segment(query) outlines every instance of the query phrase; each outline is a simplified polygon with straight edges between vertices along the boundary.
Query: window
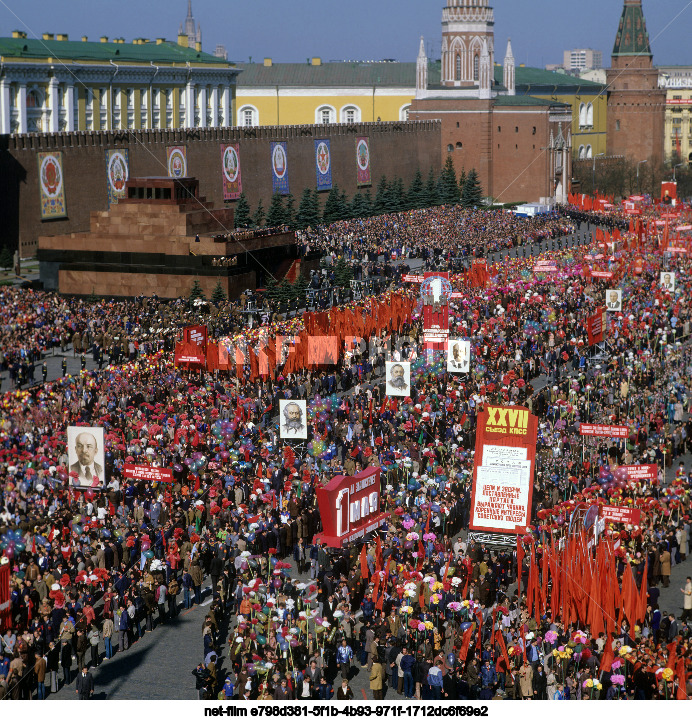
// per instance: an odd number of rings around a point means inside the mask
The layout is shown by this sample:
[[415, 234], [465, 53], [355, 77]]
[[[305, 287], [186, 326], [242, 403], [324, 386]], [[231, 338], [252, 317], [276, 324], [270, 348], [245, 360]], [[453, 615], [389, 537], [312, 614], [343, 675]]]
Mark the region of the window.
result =
[[257, 109], [253, 106], [245, 105], [238, 110], [238, 125], [246, 127], [259, 126], [259, 118]]
[[326, 106], [320, 106], [316, 111], [315, 124], [330, 124], [336, 122], [336, 112], [334, 107], [324, 105]]
[[460, 82], [461, 78], [461, 57], [460, 53], [456, 53], [455, 58], [455, 80]]
[[498, 126], [497, 131], [499, 134], [501, 131], [501, 126]]
[[456, 144], [456, 149], [462, 149], [463, 145], [462, 146], [462, 142], [458, 141]]
[[585, 159], [585, 148], [582, 144], [579, 148], [578, 153], [578, 158], [581, 160]]
[[579, 124], [580, 128], [585, 127], [587, 123], [586, 105], [582, 102], [579, 107]]
[[592, 103], [588, 103], [586, 110], [586, 125], [589, 127], [593, 127], [593, 107]]
[[409, 104], [402, 106], [399, 111], [399, 119], [402, 121], [408, 121], [409, 119], [410, 104]]
[[32, 90], [26, 94], [26, 108], [29, 109], [41, 108], [42, 102], [40, 97], [38, 91]]
[[536, 135], [537, 130], [536, 126], [533, 126], [532, 131], [532, 135]]
[[615, 124], [615, 129], [616, 131], [620, 131], [620, 120], [618, 119]]
[[451, 143], [447, 145], [447, 152], [453, 152], [454, 148], [452, 144]]
[[517, 126], [515, 126], [515, 133], [518, 133], [519, 131], [519, 127]]
[[592, 147], [591, 145], [587, 145], [586, 148], [586, 158], [588, 159], [592, 159]]
[[343, 123], [352, 124], [360, 121], [360, 109], [355, 106], [346, 106], [341, 109], [341, 122]]
[[479, 81], [479, 55], [477, 54], [475, 55], [474, 56], [474, 81]]

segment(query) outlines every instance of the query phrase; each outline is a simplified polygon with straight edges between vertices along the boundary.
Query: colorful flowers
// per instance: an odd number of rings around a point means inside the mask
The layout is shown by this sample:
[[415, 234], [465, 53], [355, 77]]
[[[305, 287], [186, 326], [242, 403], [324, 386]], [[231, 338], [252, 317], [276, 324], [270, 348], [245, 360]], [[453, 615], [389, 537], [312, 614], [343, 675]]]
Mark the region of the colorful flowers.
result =
[[406, 539], [408, 541], [418, 541], [419, 539], [419, 534], [415, 532], [411, 532], [407, 534]]
[[547, 631], [545, 635], [545, 641], [551, 644], [555, 642], [557, 638], [557, 633], [556, 633], [552, 631]]
[[413, 612], [413, 608], [410, 606], [404, 605], [399, 609], [399, 613], [407, 615]]
[[625, 679], [624, 675], [618, 674], [612, 674], [610, 679], [612, 684], [615, 685], [620, 686], [624, 686], [625, 684]]

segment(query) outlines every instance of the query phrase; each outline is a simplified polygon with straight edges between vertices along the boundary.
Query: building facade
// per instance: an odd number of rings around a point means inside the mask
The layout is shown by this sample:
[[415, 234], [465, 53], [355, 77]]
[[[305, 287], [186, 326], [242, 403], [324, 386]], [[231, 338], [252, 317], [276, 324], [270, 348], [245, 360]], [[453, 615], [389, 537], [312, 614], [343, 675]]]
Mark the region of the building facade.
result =
[[659, 66], [659, 86], [666, 92], [665, 131], [664, 149], [666, 161], [670, 162], [674, 159], [678, 162], [692, 163], [692, 66]]
[[442, 127], [441, 146], [442, 156], [452, 154], [456, 171], [476, 169], [485, 195], [499, 202], [533, 201], [554, 196], [557, 202], [565, 202], [571, 180], [570, 157], [572, 112], [570, 106], [550, 98], [540, 98], [518, 89], [517, 71], [510, 41], [508, 41], [502, 67], [494, 64], [493, 10], [486, 0], [449, 0], [442, 17], [443, 49], [439, 71], [429, 67], [422, 39], [420, 46], [416, 72], [416, 93], [408, 116], [415, 120], [439, 119]]
[[598, 50], [588, 49], [575, 49], [563, 51], [563, 68], [568, 72], [577, 74], [583, 71], [588, 70], [600, 69], [602, 66], [602, 52]]
[[177, 41], [135, 39], [131, 44], [120, 38], [112, 40], [104, 36], [97, 42], [90, 42], [86, 36], [79, 41], [70, 41], [67, 35], [44, 34], [41, 40], [27, 38], [24, 32], [14, 31], [11, 38], [0, 38], [0, 134], [56, 132], [221, 127], [233, 124], [235, 87], [238, 70], [224, 59], [201, 52], [199, 43], [190, 48], [187, 35], [181, 34]]
[[653, 65], [653, 59], [641, 0], [625, 0], [613, 50], [610, 68], [607, 73], [609, 94], [608, 101], [608, 133], [607, 154], [627, 157], [635, 162], [648, 161], [654, 166], [662, 163], [664, 155], [665, 113], [666, 91], [659, 87], [659, 72]]

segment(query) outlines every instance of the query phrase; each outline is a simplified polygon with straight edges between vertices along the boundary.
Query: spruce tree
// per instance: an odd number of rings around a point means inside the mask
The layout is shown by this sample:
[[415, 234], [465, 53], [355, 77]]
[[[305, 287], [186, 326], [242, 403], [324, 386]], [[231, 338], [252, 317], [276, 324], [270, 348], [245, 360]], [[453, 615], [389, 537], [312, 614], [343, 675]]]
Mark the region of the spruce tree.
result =
[[292, 231], [295, 227], [295, 198], [290, 192], [286, 197], [286, 204], [284, 210], [284, 219], [283, 221]]
[[356, 193], [353, 198], [352, 202], [350, 206], [350, 213], [351, 217], [356, 218], [361, 218], [365, 216], [365, 211], [364, 207], [365, 203], [363, 195], [360, 193]]
[[305, 188], [301, 196], [301, 198], [295, 219], [295, 224], [298, 229], [306, 229], [310, 223], [310, 213], [311, 215], [313, 205], [312, 192], [310, 188]]
[[408, 209], [415, 209], [423, 207], [423, 201], [424, 189], [422, 175], [419, 167], [418, 168], [410, 185], [408, 191], [406, 198], [406, 205]]
[[216, 285], [212, 293], [211, 300], [213, 304], [217, 307], [226, 301], [226, 295], [219, 280]]
[[446, 205], [452, 205], [458, 202], [460, 195], [457, 183], [456, 174], [451, 155], [447, 154], [445, 164], [441, 172], [438, 184], [439, 190], [439, 198], [442, 203]]
[[322, 219], [324, 224], [330, 224], [340, 219], [340, 193], [337, 185], [334, 185], [331, 190], [330, 190], [325, 203], [323, 218]]
[[350, 288], [350, 282], [353, 278], [353, 272], [351, 267], [342, 256], [338, 259], [334, 269], [335, 285], [339, 287], [346, 288]]
[[363, 213], [363, 217], [369, 217], [374, 214], [373, 205], [373, 201], [371, 193], [369, 186], [362, 195], [363, 199], [362, 201]]
[[426, 207], [429, 207], [438, 205], [437, 183], [434, 170], [431, 166], [425, 187], [426, 201]]
[[195, 300], [200, 299], [204, 300], [205, 298], [203, 290], [197, 278], [195, 278], [192, 285], [189, 296], [189, 302], [191, 306]]
[[280, 303], [287, 303], [291, 300], [293, 293], [292, 286], [284, 276], [277, 288], [277, 296]]
[[345, 191], [342, 191], [339, 197], [339, 208], [338, 206], [340, 220], [348, 220], [351, 216], [350, 209], [350, 205]]
[[250, 226], [251, 222], [251, 213], [249, 204], [244, 193], [241, 193], [238, 199], [235, 207], [234, 220], [234, 224], [236, 228], [246, 228]]
[[380, 215], [389, 212], [388, 208], [389, 202], [388, 186], [386, 177], [384, 174], [380, 180], [377, 187], [373, 211], [373, 215]]
[[278, 299], [278, 286], [275, 276], [270, 276], [266, 283], [265, 291], [265, 295], [270, 302], [276, 302]]
[[262, 224], [265, 217], [265, 212], [263, 206], [262, 200], [260, 198], [257, 208], [253, 217], [253, 226], [257, 228], [261, 227]]
[[464, 207], [472, 207], [481, 205], [482, 195], [482, 190], [475, 168], [472, 168], [468, 173], [462, 193], [461, 202]]
[[459, 199], [461, 199], [461, 194], [463, 193], [463, 189], [466, 182], [467, 176], [466, 172], [464, 168], [462, 168], [459, 179], [458, 183]]
[[276, 227], [282, 225], [284, 221], [284, 215], [283, 198], [279, 193], [274, 193], [272, 196], [269, 208], [266, 217], [266, 223], [267, 227]]
[[298, 307], [301, 308], [305, 306], [306, 300], [306, 292], [309, 286], [308, 281], [304, 275], [300, 274], [293, 285], [293, 296], [298, 302]]

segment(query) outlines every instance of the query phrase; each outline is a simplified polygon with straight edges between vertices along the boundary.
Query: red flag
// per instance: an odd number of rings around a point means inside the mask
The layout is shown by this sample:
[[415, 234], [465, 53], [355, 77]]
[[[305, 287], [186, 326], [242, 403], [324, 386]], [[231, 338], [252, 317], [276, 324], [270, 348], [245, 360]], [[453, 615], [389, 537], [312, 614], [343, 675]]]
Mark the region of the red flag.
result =
[[678, 687], [676, 693], [676, 700], [687, 700], [688, 698], [686, 687], [687, 678], [686, 680], [685, 657], [679, 657], [676, 669], [676, 674], [678, 682]]
[[613, 652], [612, 645], [612, 641], [610, 633], [608, 633], [606, 639], [604, 649], [599, 668], [599, 672], [610, 672], [611, 668], [611, 664], [615, 657]]
[[363, 544], [360, 556], [360, 560], [361, 574], [362, 578], [366, 580], [369, 578], [369, 568], [367, 562], [367, 555], [366, 544]]
[[459, 651], [459, 659], [462, 661], [466, 661], [470, 644], [472, 632], [474, 631], [472, 623], [466, 630], [463, 635], [462, 640], [461, 647]]

